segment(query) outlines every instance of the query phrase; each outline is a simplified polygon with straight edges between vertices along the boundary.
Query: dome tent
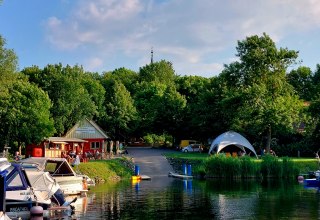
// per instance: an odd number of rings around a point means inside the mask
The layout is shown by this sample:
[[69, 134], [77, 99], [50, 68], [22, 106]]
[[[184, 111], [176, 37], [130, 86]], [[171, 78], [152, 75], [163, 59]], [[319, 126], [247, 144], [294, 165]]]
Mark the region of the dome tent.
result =
[[254, 153], [256, 157], [258, 157], [253, 147], [249, 142], [248, 140], [238, 133], [233, 131], [228, 131], [218, 136], [212, 143], [210, 148], [209, 153], [210, 155], [213, 151], [214, 152], [218, 153], [225, 148], [230, 145], [233, 145], [237, 147], [243, 151], [245, 151], [245, 148], [249, 149], [250, 151]]

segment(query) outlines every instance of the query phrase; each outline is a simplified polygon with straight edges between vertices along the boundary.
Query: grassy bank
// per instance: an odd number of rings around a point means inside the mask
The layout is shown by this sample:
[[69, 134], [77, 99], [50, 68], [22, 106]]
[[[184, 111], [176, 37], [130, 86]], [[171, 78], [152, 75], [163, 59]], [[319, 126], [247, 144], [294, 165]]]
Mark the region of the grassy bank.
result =
[[271, 177], [288, 179], [289, 178], [294, 178], [300, 174], [306, 174], [310, 171], [314, 171], [320, 168], [317, 160], [312, 158], [291, 158], [285, 157], [281, 158], [270, 156], [266, 156], [261, 159], [257, 159], [250, 157], [235, 158], [231, 157], [227, 157], [224, 155], [210, 156], [206, 154], [192, 153], [182, 153], [178, 152], [176, 153], [169, 153], [165, 155], [170, 163], [176, 171], [181, 172], [182, 164], [191, 164], [192, 168], [193, 174], [197, 176], [201, 176], [223, 178], [267, 178]]
[[78, 166], [74, 168], [77, 173], [80, 172], [80, 173], [88, 175], [89, 177], [94, 179], [98, 182], [111, 182], [118, 181], [122, 179], [128, 179], [132, 176], [133, 172], [133, 167], [132, 169], [133, 164], [130, 160], [124, 157], [123, 158], [119, 158], [108, 160], [93, 160], [89, 161], [86, 163], [82, 163]]

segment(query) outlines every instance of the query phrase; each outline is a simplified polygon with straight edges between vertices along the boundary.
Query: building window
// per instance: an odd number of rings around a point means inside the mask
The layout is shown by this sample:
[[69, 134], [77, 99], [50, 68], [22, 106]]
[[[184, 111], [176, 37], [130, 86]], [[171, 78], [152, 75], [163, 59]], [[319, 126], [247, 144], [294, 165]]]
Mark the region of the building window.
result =
[[91, 149], [99, 149], [100, 147], [100, 142], [91, 142]]

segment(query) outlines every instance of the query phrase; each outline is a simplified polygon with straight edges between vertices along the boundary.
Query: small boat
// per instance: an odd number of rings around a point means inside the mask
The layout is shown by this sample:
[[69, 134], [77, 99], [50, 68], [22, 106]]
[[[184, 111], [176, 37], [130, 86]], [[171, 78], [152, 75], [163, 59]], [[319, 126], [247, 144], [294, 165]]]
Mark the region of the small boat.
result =
[[304, 185], [308, 187], [320, 187], [320, 170], [318, 170], [314, 172], [312, 176], [315, 176], [315, 178], [310, 178], [304, 179]]
[[[26, 158], [19, 161], [19, 163], [23, 165], [26, 169], [35, 169], [44, 171], [48, 171], [53, 178], [58, 182], [62, 190], [65, 195], [78, 195], [82, 193], [85, 189], [84, 185], [88, 186], [88, 184], [83, 184], [84, 180], [92, 186], [96, 183], [87, 176], [83, 175], [77, 174], [72, 167], [65, 158], [59, 158], [37, 157], [29, 157], [31, 158]], [[89, 182], [88, 177], [91, 180]]]
[[173, 177], [183, 179], [192, 179], [193, 177], [194, 176], [180, 174], [172, 172], [169, 172], [168, 176], [171, 177]]

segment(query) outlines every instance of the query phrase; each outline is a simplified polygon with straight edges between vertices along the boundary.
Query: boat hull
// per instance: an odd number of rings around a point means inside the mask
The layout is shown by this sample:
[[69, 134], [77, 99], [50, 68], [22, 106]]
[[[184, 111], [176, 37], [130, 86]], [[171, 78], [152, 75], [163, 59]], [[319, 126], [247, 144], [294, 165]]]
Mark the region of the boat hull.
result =
[[313, 178], [311, 179], [305, 179], [304, 181], [304, 185], [310, 187], [320, 187], [320, 180], [315, 179], [317, 178]]

